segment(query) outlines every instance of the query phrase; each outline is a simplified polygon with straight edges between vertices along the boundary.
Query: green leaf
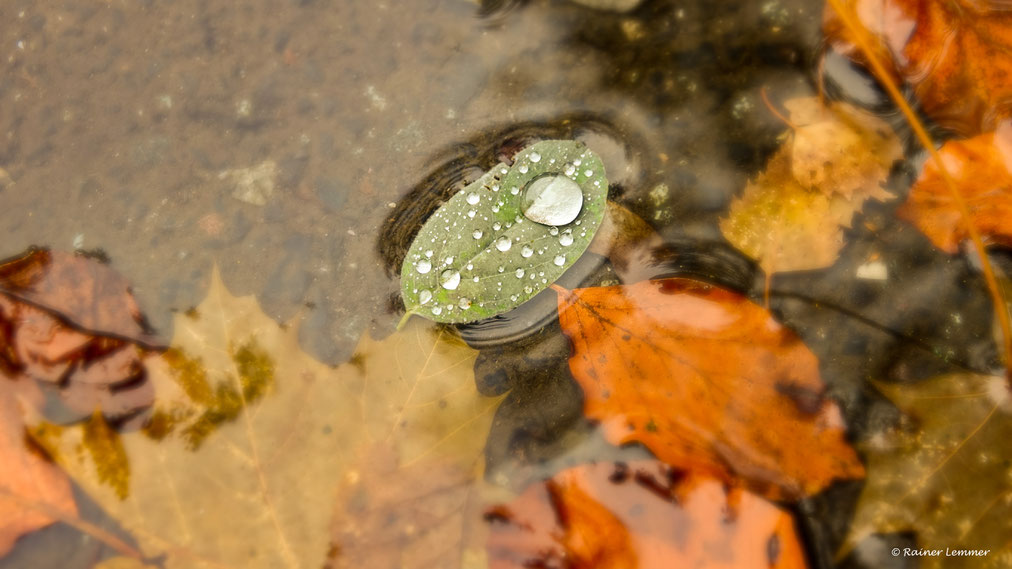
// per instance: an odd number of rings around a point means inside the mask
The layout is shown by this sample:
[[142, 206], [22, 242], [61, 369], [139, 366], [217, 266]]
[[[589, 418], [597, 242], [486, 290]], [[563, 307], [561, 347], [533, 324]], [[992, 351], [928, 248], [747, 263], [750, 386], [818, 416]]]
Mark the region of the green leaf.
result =
[[450, 199], [434, 213], [420, 230], [407, 254], [401, 271], [402, 293], [407, 311], [440, 322], [470, 322], [500, 314], [515, 308], [552, 284], [583, 254], [601, 223], [604, 213], [608, 186], [601, 160], [582, 143], [573, 141], [542, 141], [518, 153], [512, 167], [500, 163]]

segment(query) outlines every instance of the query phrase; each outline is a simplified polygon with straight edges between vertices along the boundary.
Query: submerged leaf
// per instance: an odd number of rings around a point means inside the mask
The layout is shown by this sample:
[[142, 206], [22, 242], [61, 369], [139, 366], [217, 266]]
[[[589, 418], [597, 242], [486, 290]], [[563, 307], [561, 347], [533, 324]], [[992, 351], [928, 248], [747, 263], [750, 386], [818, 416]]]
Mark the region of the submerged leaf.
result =
[[844, 243], [842, 228], [850, 226], [853, 217], [868, 199], [886, 200], [892, 196], [880, 186], [887, 178], [892, 163], [902, 155], [898, 139], [886, 123], [876, 117], [844, 103], [834, 103], [824, 108], [816, 98], [800, 98], [786, 102], [797, 130], [769, 161], [764, 172], [748, 183], [743, 194], [732, 203], [728, 216], [720, 221], [720, 229], [729, 242], [752, 258], [756, 259], [767, 273], [821, 268], [833, 264]]
[[947, 554], [923, 557], [921, 566], [925, 568], [958, 567], [1003, 568], [1012, 565], [1012, 481], [1010, 467], [1012, 460], [1012, 403], [1003, 378], [957, 373], [906, 385], [879, 384], [878, 388], [904, 412], [908, 420], [893, 430], [864, 444], [863, 450], [868, 460], [868, 475], [845, 547], [847, 551], [872, 533], [916, 532], [919, 547], [932, 550], [975, 550], [986, 554], [973, 556]]
[[563, 330], [574, 344], [569, 368], [585, 392], [585, 415], [602, 423], [606, 437], [615, 444], [641, 441], [660, 459], [677, 468], [704, 473], [728, 482], [741, 481], [756, 492], [773, 499], [795, 499], [818, 492], [835, 479], [860, 478], [863, 474], [861, 463], [845, 439], [838, 407], [824, 397], [816, 358], [792, 332], [779, 325], [769, 313], [737, 294], [686, 279], [666, 279], [623, 286], [576, 289], [559, 294], [559, 317]]
[[715, 479], [683, 474], [657, 461], [643, 460], [630, 463], [600, 463], [571, 468], [542, 483], [535, 484], [512, 502], [493, 508], [486, 517], [493, 523], [488, 548], [492, 569], [540, 567], [586, 567], [614, 569], [665, 569], [673, 567], [704, 567], [712, 569], [800, 569], [806, 567], [803, 551], [790, 514], [764, 500], [740, 489], [728, 489]]
[[454, 196], [432, 215], [418, 233], [404, 260], [401, 272], [402, 295], [408, 312], [441, 322], [469, 322], [493, 316], [515, 308], [549, 286], [584, 253], [604, 216], [607, 182], [601, 160], [582, 143], [570, 141], [543, 141], [518, 152], [512, 168], [500, 163]]
[[77, 515], [77, 509], [71, 490], [69, 479], [28, 437], [23, 416], [26, 397], [32, 399], [34, 385], [27, 380], [10, 380], [0, 376], [0, 557], [5, 555], [20, 536], [53, 523], [57, 519], [30, 505], [35, 503], [67, 515]]
[[[862, 32], [871, 42], [871, 48], [890, 73], [911, 85], [925, 113], [938, 123], [968, 136], [994, 130], [999, 122], [1012, 116], [1012, 16], [1007, 3], [1000, 0], [844, 0], [842, 4], [862, 27]], [[842, 17], [827, 5], [824, 26], [826, 36], [836, 49], [865, 64], [867, 58], [859, 49], [853, 31], [844, 26]]]
[[[178, 315], [171, 350], [151, 368], [156, 391], [156, 413], [145, 431], [120, 436], [131, 465], [129, 494], [124, 501], [96, 478], [93, 465], [74, 452], [82, 436], [80, 429], [66, 429], [60, 440], [61, 463], [92, 497], [134, 536], [148, 557], [166, 556], [165, 569], [210, 567], [281, 568], [322, 567], [329, 549], [340, 552], [354, 546], [327, 531], [332, 522], [337, 526], [358, 510], [334, 506], [334, 486], [354, 472], [369, 479], [372, 488], [402, 485], [401, 474], [384, 478], [359, 460], [373, 447], [385, 448], [398, 468], [416, 463], [437, 473], [443, 466], [464, 473], [464, 487], [475, 483], [487, 431], [498, 400], [478, 395], [471, 370], [476, 351], [418, 319], [382, 342], [363, 337], [353, 361], [333, 369], [299, 350], [297, 325], [280, 326], [264, 313], [252, 297], [232, 297], [215, 273], [208, 296], [190, 315]], [[446, 551], [436, 566], [453, 568], [462, 551]], [[478, 521], [463, 514], [454, 529], [461, 535]], [[358, 537], [392, 544], [389, 533]]]
[[[986, 241], [1012, 246], [1012, 122], [1006, 122], [994, 133], [988, 133], [966, 140], [955, 140], [947, 142], [938, 150], [947, 171], [955, 181], [956, 187], [965, 202], [975, 228]], [[941, 174], [938, 165], [932, 158], [925, 163], [920, 176], [911, 189], [907, 200], [898, 211], [899, 215], [915, 224], [937, 247], [949, 253], [958, 253], [960, 243], [969, 238], [969, 234], [950, 189]]]

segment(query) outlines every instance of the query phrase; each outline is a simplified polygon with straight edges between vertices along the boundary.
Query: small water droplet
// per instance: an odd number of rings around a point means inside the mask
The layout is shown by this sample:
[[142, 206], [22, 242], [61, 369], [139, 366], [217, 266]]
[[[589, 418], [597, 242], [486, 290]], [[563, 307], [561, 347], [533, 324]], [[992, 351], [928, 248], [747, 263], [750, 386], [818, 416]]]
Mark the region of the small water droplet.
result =
[[471, 302], [469, 299], [465, 298], [461, 298], [458, 304], [460, 308], [465, 310], [470, 308], [471, 306]]
[[526, 245], [522, 247], [521, 252], [522, 257], [527, 258], [531, 257], [534, 253], [533, 248], [527, 245]]
[[532, 152], [529, 156], [530, 161], [534, 163], [538, 163], [541, 159], [541, 155], [540, 154], [536, 152]]
[[516, 302], [518, 298], [518, 296], [514, 294], [510, 296], [511, 301]]
[[526, 217], [538, 223], [551, 226], [557, 226], [569, 224], [577, 217], [582, 209], [583, 201], [583, 192], [579, 185], [571, 179], [564, 176], [551, 175], [538, 178], [527, 186], [521, 199], [521, 210]]
[[500, 190], [500, 186], [498, 184], [494, 184], [491, 188], [491, 189], [493, 192], [497, 192]]
[[572, 164], [567, 164], [564, 169], [564, 174], [567, 176], [571, 176], [575, 173], [576, 169]]
[[592, 170], [588, 169], [584, 171], [584, 175], [587, 177], [591, 177], [594, 174]]
[[494, 231], [498, 231], [500, 230], [502, 226], [501, 223], [497, 222], [495, 222], [492, 227]]
[[523, 221], [523, 219], [519, 214], [515, 216], [514, 221], [517, 223], [522, 223]]
[[549, 234], [553, 236], [554, 236], [558, 235], [559, 231], [558, 228], [553, 226], [549, 230]]
[[470, 210], [467, 212], [467, 216], [470, 218], [474, 218], [476, 214], [476, 211], [474, 210]]
[[506, 236], [501, 236], [496, 240], [495, 245], [496, 249], [502, 252], [508, 251], [512, 245], [512, 241]]
[[497, 270], [499, 273], [503, 273], [505, 269], [504, 266], [500, 266], [502, 265], [498, 266]]
[[528, 166], [525, 164], [523, 164], [518, 167], [518, 171], [522, 174], [526, 174], [529, 170]]
[[473, 238], [476, 239], [480, 239], [483, 235], [483, 231], [479, 229], [475, 229], [472, 234]]
[[420, 304], [426, 304], [432, 299], [432, 295], [431, 291], [427, 290], [422, 290], [419, 294], [418, 298]]
[[474, 281], [472, 282], [478, 283], [480, 279], [478, 276], [474, 276], [472, 280]]
[[472, 263], [468, 263], [466, 266], [467, 269], [469, 270], [473, 269], [473, 265]]
[[566, 261], [565, 256], [561, 255], [557, 255], [554, 259], [553, 261], [556, 266], [562, 266], [564, 265]]
[[449, 265], [453, 263], [454, 259], [454, 257], [452, 256], [448, 256], [444, 259], [444, 263], [447, 265]]
[[452, 304], [448, 304], [447, 303], [446, 308], [448, 311], [452, 311], [454, 309], [454, 305]]
[[442, 313], [442, 309], [440, 306], [436, 305], [437, 306], [433, 306], [431, 310], [432, 314], [437, 316], [441, 314]]
[[512, 188], [511, 186], [510, 192], [512, 195], [516, 195], [519, 193], [519, 189], [517, 186], [513, 186]]
[[537, 277], [537, 275], [533, 274], [533, 273], [529, 275], [530, 280], [535, 280]]
[[517, 268], [519, 269], [516, 269], [515, 274], [517, 278], [522, 278], [525, 274], [525, 269], [521, 268]]
[[530, 294], [533, 292], [533, 288], [529, 285], [528, 285], [523, 288], [525, 294]]
[[573, 244], [574, 240], [571, 231], [568, 230], [564, 232], [559, 236], [559, 243], [563, 246], [569, 246]]
[[579, 166], [582, 164], [582, 160], [579, 158], [577, 158], [573, 160], [574, 167], [575, 166]]
[[506, 226], [507, 229], [512, 227], [513, 223], [512, 222], [508, 222], [507, 221]]
[[508, 169], [506, 168], [501, 168], [500, 173], [505, 175], [506, 174], [508, 173]]
[[440, 283], [442, 287], [448, 290], [455, 290], [458, 286], [461, 279], [459, 271], [452, 269], [447, 269], [440, 274]]
[[419, 259], [415, 264], [416, 271], [421, 274], [425, 274], [429, 272], [432, 267], [431, 262], [427, 259]]
[[433, 256], [433, 252], [432, 250], [428, 250], [424, 252], [425, 257], [430, 258]]
[[473, 205], [477, 204], [480, 200], [480, 196], [477, 192], [472, 192], [467, 195], [466, 200], [468, 204]]
[[492, 208], [491, 207], [493, 213], [498, 213], [500, 209], [500, 207], [497, 203], [497, 205], [493, 205]]

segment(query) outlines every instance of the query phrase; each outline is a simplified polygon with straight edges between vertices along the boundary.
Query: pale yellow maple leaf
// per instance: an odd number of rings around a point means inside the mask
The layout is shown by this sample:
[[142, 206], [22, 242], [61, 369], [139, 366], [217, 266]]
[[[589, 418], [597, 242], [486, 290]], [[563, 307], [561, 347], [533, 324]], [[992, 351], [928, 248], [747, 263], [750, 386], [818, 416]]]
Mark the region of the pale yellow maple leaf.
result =
[[[167, 555], [166, 568], [320, 568], [333, 548], [332, 532], [338, 488], [350, 473], [371, 474], [359, 461], [365, 449], [383, 447], [393, 454], [394, 468], [426, 461], [462, 472], [464, 485], [476, 483], [481, 468], [483, 446], [498, 400], [477, 394], [472, 367], [476, 353], [450, 333], [414, 318], [403, 330], [379, 342], [365, 335], [351, 361], [334, 369], [315, 360], [299, 349], [296, 325], [281, 327], [263, 313], [253, 297], [232, 297], [215, 272], [207, 298], [193, 310], [177, 317], [171, 351], [149, 368], [157, 391], [155, 418], [147, 432], [121, 435], [130, 463], [128, 494], [124, 500], [95, 477], [95, 465], [78, 453], [62, 452], [64, 468], [137, 539], [145, 556]], [[69, 451], [78, 443], [71, 431], [58, 442]], [[479, 524], [477, 519], [459, 519], [460, 524]], [[391, 484], [399, 483], [397, 472], [389, 473]]]

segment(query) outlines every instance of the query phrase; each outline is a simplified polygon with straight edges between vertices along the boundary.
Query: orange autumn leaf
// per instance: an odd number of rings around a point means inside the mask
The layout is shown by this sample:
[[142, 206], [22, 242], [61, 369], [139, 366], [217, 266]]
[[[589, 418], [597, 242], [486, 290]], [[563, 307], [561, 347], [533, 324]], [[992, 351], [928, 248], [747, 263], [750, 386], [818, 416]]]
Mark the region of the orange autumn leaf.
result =
[[[39, 394], [35, 386], [25, 379], [13, 380], [0, 376], [0, 551], [0, 557], [6, 555], [19, 537], [57, 521], [56, 517], [45, 513], [49, 510], [76, 517], [77, 509], [67, 475], [36, 447], [29, 445], [25, 425], [26, 400], [36, 400]], [[36, 402], [32, 401], [27, 408]]]
[[491, 569], [509, 569], [525, 567], [554, 567], [570, 569], [657, 569], [673, 567], [691, 567], [705, 569], [804, 569], [804, 556], [790, 514], [741, 488], [727, 490], [719, 481], [701, 476], [687, 476], [655, 460], [643, 460], [630, 463], [601, 463], [570, 468], [545, 482], [533, 485], [511, 503], [492, 508], [486, 516], [493, 524], [487, 547]]
[[[981, 0], [844, 0], [844, 6], [862, 26], [862, 34], [872, 42], [872, 49], [880, 61], [888, 62], [890, 72], [910, 84], [925, 113], [942, 125], [967, 135], [993, 130], [1000, 120], [1012, 116], [1012, 13], [1004, 2]], [[854, 34], [831, 7], [827, 6], [824, 21], [824, 33], [836, 49], [863, 63], [866, 58], [857, 46]]]
[[658, 458], [675, 467], [711, 475], [730, 484], [742, 481], [747, 487], [771, 499], [795, 499], [818, 492], [833, 480], [863, 477], [864, 469], [846, 439], [837, 405], [824, 398], [816, 358], [795, 334], [779, 325], [768, 312], [737, 294], [687, 279], [666, 279], [629, 285], [560, 291], [558, 303], [561, 326], [574, 345], [569, 367], [585, 393], [584, 414], [602, 424], [606, 437], [616, 445], [636, 441], [645, 444]]
[[[966, 203], [976, 229], [986, 241], [1012, 246], [1012, 122], [1006, 122], [994, 133], [986, 133], [967, 140], [957, 140], [946, 142], [939, 151], [946, 169], [955, 181], [958, 190]], [[936, 162], [932, 159], [926, 162], [920, 176], [911, 189], [907, 200], [897, 212], [901, 217], [913, 223], [939, 248], [949, 253], [958, 253], [960, 243], [969, 238], [966, 225]]]

